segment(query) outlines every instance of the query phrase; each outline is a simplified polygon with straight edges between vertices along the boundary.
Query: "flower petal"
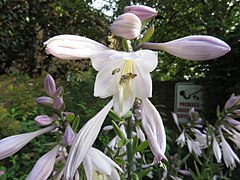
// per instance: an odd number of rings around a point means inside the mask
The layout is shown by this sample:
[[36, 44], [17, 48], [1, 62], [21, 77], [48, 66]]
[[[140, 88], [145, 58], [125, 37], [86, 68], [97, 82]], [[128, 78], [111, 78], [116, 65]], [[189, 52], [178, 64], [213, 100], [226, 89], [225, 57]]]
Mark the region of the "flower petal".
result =
[[53, 170], [55, 162], [56, 157], [59, 149], [60, 147], [60, 145], [57, 145], [50, 151], [41, 157], [34, 166], [30, 173], [26, 178], [26, 180], [46, 180], [50, 175]]
[[0, 160], [10, 156], [18, 151], [28, 143], [34, 138], [47, 132], [54, 130], [56, 127], [54, 126], [50, 126], [45, 128], [34, 132], [21, 134], [8, 137], [1, 140], [0, 141]]
[[139, 36], [141, 31], [141, 24], [142, 26], [141, 20], [134, 14], [130, 13], [127, 13], [120, 15], [113, 23], [111, 26], [111, 32], [117, 36], [119, 36], [128, 39], [133, 39]]
[[189, 36], [174, 40], [169, 42], [163, 43], [144, 43], [140, 46], [143, 48], [154, 49], [159, 50], [163, 50], [173, 55], [184, 59], [193, 60], [208, 60], [212, 59], [217, 58], [224, 55], [228, 52], [229, 52], [231, 48], [223, 41], [217, 38], [210, 36], [199, 35], [195, 35], [193, 36]]
[[74, 141], [69, 153], [69, 154], [65, 167], [65, 178], [68, 179], [72, 179], [77, 169], [83, 160], [83, 159], [88, 151], [91, 147], [97, 137], [103, 122], [113, 105], [113, 103], [111, 100], [100, 112], [91, 119], [82, 127]]
[[166, 147], [166, 136], [164, 127], [161, 116], [160, 115], [156, 108], [153, 105], [148, 99], [142, 99], [142, 125], [149, 141], [150, 148], [155, 157], [155, 161], [159, 162], [163, 159], [167, 159], [166, 158], [164, 154]]
[[59, 36], [55, 36], [44, 43], [45, 46], [46, 44], [46, 50], [47, 54], [51, 54], [56, 57], [62, 59], [69, 59], [73, 60], [78, 59], [85, 59], [99, 52], [101, 52], [109, 49], [109, 48], [100, 43], [85, 37], [74, 35], [57, 35]]

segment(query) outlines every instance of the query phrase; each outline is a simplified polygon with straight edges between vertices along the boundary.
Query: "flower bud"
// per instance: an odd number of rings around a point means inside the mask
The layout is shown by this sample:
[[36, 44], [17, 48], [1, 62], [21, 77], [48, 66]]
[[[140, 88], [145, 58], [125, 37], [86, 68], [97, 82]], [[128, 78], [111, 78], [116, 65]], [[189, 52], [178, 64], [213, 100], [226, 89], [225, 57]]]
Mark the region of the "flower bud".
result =
[[53, 103], [53, 107], [54, 109], [59, 110], [62, 108], [64, 103], [62, 98], [59, 96], [57, 96]]
[[53, 104], [54, 100], [52, 98], [44, 96], [38, 98], [34, 101], [37, 103], [41, 105], [48, 106]]
[[142, 21], [149, 20], [153, 18], [157, 15], [157, 11], [154, 9], [150, 7], [142, 5], [135, 5], [131, 6], [126, 6], [124, 9], [124, 13], [130, 13], [134, 14]]
[[64, 143], [67, 145], [72, 145], [76, 136], [74, 131], [72, 129], [70, 125], [67, 125], [66, 129], [64, 133]]
[[235, 94], [231, 95], [230, 100], [229, 98], [225, 104], [224, 109], [229, 109], [233, 107], [235, 105], [236, 105], [239, 100], [239, 97], [234, 95]]
[[56, 91], [56, 87], [55, 82], [51, 75], [48, 74], [45, 78], [44, 83], [44, 87], [45, 91], [47, 94], [49, 96], [53, 98], [54, 98]]
[[55, 115], [51, 117], [50, 117], [46, 115], [40, 115], [36, 117], [35, 117], [34, 121], [40, 126], [45, 126], [51, 124], [51, 123], [59, 118], [57, 115]]
[[139, 36], [139, 35], [141, 31], [141, 22], [139, 18], [135, 15], [131, 13], [125, 13], [118, 17], [113, 23], [111, 27], [111, 32], [118, 36], [128, 39], [133, 39]]
[[64, 90], [62, 86], [58, 87], [55, 93], [55, 96], [61, 96], [63, 94]]
[[174, 40], [169, 42], [163, 43], [143, 43], [140, 47], [145, 49], [149, 49], [162, 50], [167, 52], [173, 55], [184, 59], [191, 60], [208, 60], [212, 59], [217, 58], [226, 54], [231, 49], [226, 43], [219, 39], [211, 36], [197, 35], [193, 35], [195, 36], [189, 36]]

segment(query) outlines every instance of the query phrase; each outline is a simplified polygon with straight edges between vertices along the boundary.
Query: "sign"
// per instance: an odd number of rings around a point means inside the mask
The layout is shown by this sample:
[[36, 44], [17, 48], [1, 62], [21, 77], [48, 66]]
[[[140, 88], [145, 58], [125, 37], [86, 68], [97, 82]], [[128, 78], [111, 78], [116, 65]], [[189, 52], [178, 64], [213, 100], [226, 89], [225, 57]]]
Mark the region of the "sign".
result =
[[200, 85], [196, 85], [192, 83], [188, 83], [180, 82], [175, 85], [175, 101], [174, 110], [177, 115], [179, 121], [182, 122], [186, 122], [186, 121], [189, 117], [189, 112], [192, 107], [194, 107], [195, 111], [197, 111], [202, 117], [203, 111], [203, 102], [204, 104], [203, 97], [203, 87]]

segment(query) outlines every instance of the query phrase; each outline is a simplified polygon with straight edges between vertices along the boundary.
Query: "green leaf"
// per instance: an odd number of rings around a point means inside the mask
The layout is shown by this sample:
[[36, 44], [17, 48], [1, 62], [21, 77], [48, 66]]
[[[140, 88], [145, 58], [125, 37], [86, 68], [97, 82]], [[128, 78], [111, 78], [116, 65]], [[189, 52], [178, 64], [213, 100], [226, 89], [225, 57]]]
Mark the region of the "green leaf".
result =
[[196, 174], [190, 169], [189, 170], [189, 171], [191, 175], [194, 180], [198, 180], [198, 178]]
[[148, 149], [149, 144], [148, 141], [146, 141], [142, 142], [136, 149], [136, 152], [139, 152], [145, 150], [147, 147]]
[[221, 113], [220, 110], [220, 106], [218, 105], [216, 109], [216, 113], [217, 117], [219, 117]]
[[121, 139], [125, 139], [126, 141], [126, 137], [125, 136], [118, 126], [113, 120], [112, 123], [114, 130], [115, 134], [118, 135], [119, 138]]
[[153, 170], [153, 167], [148, 167], [150, 168], [147, 168], [140, 172], [138, 175], [140, 179], [147, 175], [149, 172]]
[[138, 137], [136, 135], [133, 139], [132, 148], [133, 152], [135, 152], [138, 145]]
[[129, 111], [123, 115], [122, 118], [122, 119], [126, 119], [131, 117], [132, 115], [132, 111]]
[[120, 166], [121, 166], [125, 165], [125, 161], [118, 157], [114, 159], [115, 162]]
[[123, 121], [123, 119], [118, 116], [113, 110], [110, 110], [108, 114], [113, 120], [119, 122]]
[[118, 143], [118, 147], [120, 147], [124, 146], [127, 142], [127, 140], [125, 139], [121, 139]]
[[78, 114], [77, 116], [74, 120], [72, 124], [72, 127], [73, 131], [77, 132], [80, 120], [80, 116]]
[[151, 26], [146, 32], [143, 37], [140, 41], [140, 43], [148, 42], [154, 33], [155, 28], [153, 27], [155, 26]]
[[137, 174], [136, 173], [132, 173], [132, 179], [135, 180], [139, 180], [139, 178]]
[[72, 112], [71, 114], [67, 115], [66, 120], [66, 121], [70, 123], [74, 120], [75, 116]]

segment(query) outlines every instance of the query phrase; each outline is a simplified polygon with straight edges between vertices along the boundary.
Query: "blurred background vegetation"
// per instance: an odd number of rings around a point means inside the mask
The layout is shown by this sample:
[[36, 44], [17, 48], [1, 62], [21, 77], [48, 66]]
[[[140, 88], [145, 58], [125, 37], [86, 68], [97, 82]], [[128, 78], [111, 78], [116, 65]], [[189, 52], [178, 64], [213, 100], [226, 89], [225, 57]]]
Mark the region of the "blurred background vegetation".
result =
[[[152, 37], [151, 42], [163, 42], [189, 35], [197, 34], [210, 35], [220, 38], [229, 44], [232, 49], [230, 53], [218, 59], [211, 61], [199, 62], [187, 61], [171, 56], [166, 53], [159, 52], [159, 63], [157, 69], [152, 74], [154, 83], [165, 82], [192, 81], [204, 85], [206, 97], [207, 111], [206, 118], [214, 120], [215, 108], [218, 104], [222, 105], [232, 93], [240, 94], [240, 62], [240, 48], [239, 44], [240, 34], [240, 0], [132, 0], [128, 1], [112, 0], [60, 0], [0, 0], [0, 100], [0, 138], [14, 134], [36, 130], [33, 120], [36, 115], [43, 114], [45, 110], [35, 104], [34, 99], [43, 94], [43, 78], [48, 72], [56, 79], [58, 85], [64, 86], [65, 90], [64, 99], [68, 110], [80, 115], [83, 123], [91, 117], [103, 107], [106, 101], [93, 97], [93, 88], [95, 72], [91, 67], [89, 60], [69, 61], [62, 61], [46, 54], [44, 50], [43, 42], [56, 35], [63, 34], [74, 34], [88, 37], [107, 45], [111, 44], [109, 38], [110, 34], [109, 27], [114, 19], [123, 12], [124, 6], [138, 3], [156, 8], [159, 13], [154, 21], [156, 34]], [[43, 136], [33, 141], [18, 154], [0, 162], [0, 170], [7, 170], [8, 174], [3, 178], [18, 177], [14, 179], [23, 179], [30, 170], [39, 155], [48, 150], [40, 144], [46, 143], [47, 139]], [[166, 102], [162, 102], [161, 98], [164, 94], [155, 93], [154, 101], [161, 111]], [[160, 88], [164, 90], [164, 86], [157, 86], [153, 91], [158, 92]]]

